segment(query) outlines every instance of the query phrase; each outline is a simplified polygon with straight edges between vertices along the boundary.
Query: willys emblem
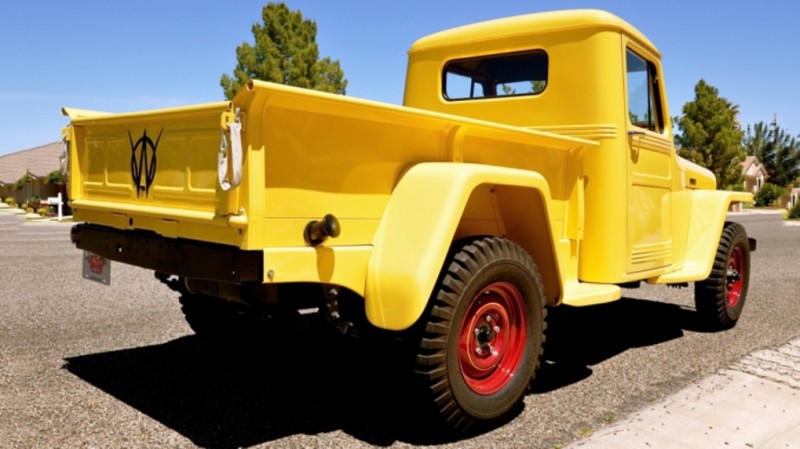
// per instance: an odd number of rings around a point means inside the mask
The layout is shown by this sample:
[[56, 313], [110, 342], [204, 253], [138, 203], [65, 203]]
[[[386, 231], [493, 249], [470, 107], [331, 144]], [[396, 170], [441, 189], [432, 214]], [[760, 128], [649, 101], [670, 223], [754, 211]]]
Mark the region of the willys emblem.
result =
[[146, 128], [141, 136], [135, 143], [129, 130], [128, 134], [131, 150], [131, 173], [133, 182], [136, 189], [137, 199], [143, 191], [145, 198], [149, 195], [149, 191], [154, 181], [157, 163], [157, 158], [156, 151], [163, 131], [163, 127], [154, 142], [147, 134]]

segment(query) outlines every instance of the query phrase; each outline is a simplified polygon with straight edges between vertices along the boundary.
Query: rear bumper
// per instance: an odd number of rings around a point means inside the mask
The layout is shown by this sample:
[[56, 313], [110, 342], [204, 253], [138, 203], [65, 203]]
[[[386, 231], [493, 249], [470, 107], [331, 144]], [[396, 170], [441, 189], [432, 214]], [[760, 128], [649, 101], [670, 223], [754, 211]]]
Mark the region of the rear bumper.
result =
[[72, 227], [72, 240], [76, 247], [112, 260], [157, 271], [189, 278], [214, 280], [232, 283], [263, 282], [263, 270], [264, 256], [262, 250], [242, 250], [237, 247], [185, 239], [175, 239], [162, 237], [153, 232], [128, 230], [124, 231], [108, 227], [89, 224], [79, 224]]

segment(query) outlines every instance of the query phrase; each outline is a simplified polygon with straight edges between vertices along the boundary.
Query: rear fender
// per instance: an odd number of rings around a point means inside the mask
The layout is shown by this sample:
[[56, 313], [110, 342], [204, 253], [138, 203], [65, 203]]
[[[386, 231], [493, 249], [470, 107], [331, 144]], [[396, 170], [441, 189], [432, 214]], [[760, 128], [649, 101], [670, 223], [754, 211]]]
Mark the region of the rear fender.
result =
[[[560, 282], [548, 214], [550, 191], [545, 179], [536, 172], [487, 165], [452, 163], [423, 163], [413, 167], [406, 172], [393, 192], [373, 241], [374, 250], [369, 261], [365, 292], [366, 315], [370, 322], [377, 327], [393, 330], [406, 329], [417, 321], [425, 309], [467, 205], [476, 189], [488, 185], [496, 189], [501, 212], [496, 213], [501, 221], [503, 215], [516, 217], [508, 228], [508, 238], [518, 243], [534, 256], [541, 266], [546, 265], [551, 270], [543, 276], [550, 280], [551, 290], [557, 296]], [[515, 201], [524, 201], [531, 206], [527, 208], [522, 204], [509, 204]]]

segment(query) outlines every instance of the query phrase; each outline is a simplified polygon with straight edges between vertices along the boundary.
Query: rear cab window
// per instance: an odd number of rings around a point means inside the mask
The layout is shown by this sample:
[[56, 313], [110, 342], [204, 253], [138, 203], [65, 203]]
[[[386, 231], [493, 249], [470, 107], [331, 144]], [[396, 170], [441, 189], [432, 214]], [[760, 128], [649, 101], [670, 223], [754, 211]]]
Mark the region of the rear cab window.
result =
[[548, 55], [543, 51], [537, 50], [529, 52], [498, 55], [492, 55], [454, 60], [445, 65], [443, 76], [443, 96], [445, 100], [452, 101], [493, 98], [512, 96], [535, 95], [542, 93], [547, 86], [548, 64]]

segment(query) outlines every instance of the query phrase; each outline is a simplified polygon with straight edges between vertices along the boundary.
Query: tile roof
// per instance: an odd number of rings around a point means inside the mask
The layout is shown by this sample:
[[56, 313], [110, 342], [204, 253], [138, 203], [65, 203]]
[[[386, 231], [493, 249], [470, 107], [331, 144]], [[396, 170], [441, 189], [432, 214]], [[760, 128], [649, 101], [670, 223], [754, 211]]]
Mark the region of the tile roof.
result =
[[766, 177], [769, 174], [763, 164], [754, 156], [747, 156], [741, 165], [743, 166], [742, 173], [743, 177], [749, 177], [753, 178], [758, 176], [759, 173]]
[[55, 142], [49, 144], [5, 155], [0, 156], [0, 183], [8, 184], [12, 184], [24, 176], [28, 169], [35, 177], [45, 177], [51, 172], [60, 168], [60, 158], [64, 148], [62, 142]]

